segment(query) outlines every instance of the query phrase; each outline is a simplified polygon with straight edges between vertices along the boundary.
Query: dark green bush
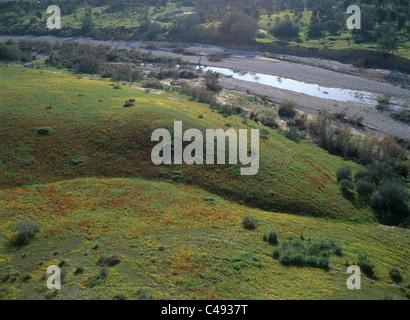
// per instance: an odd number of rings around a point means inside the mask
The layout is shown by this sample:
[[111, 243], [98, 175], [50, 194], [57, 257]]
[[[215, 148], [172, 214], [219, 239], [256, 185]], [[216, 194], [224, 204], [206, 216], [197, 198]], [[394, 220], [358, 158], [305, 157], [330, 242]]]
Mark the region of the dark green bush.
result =
[[321, 256], [330, 256], [332, 253], [336, 255], [341, 256], [342, 254], [341, 247], [340, 247], [332, 240], [320, 240], [320, 241], [312, 243], [312, 245], [310, 246], [308, 251], [310, 255]]
[[297, 38], [300, 31], [300, 26], [294, 22], [289, 20], [285, 20], [278, 23], [273, 27], [272, 31], [271, 31], [273, 35], [279, 38]]
[[128, 108], [134, 106], [134, 103], [130, 101], [126, 101], [124, 105], [123, 106], [123, 107]]
[[122, 301], [127, 299], [127, 298], [126, 294], [122, 293], [117, 294], [114, 298], [114, 300], [118, 300]]
[[350, 167], [345, 166], [338, 169], [337, 168], [336, 175], [337, 179], [340, 183], [341, 180], [352, 180], [352, 173]]
[[276, 232], [272, 230], [273, 231], [271, 231], [263, 236], [263, 241], [267, 242], [272, 245], [277, 245], [278, 243], [278, 236]]
[[375, 266], [369, 259], [366, 254], [359, 254], [358, 259], [358, 263], [357, 263], [361, 270], [364, 274], [371, 278], [374, 278], [375, 276], [374, 268]]
[[344, 179], [340, 181], [341, 190], [344, 195], [347, 196], [351, 197], [354, 196], [355, 185], [352, 180]]
[[303, 266], [307, 266], [325, 269], [330, 269], [330, 259], [332, 254], [342, 255], [341, 248], [332, 241], [328, 240], [322, 240], [311, 244], [310, 246], [300, 240], [290, 240], [282, 243], [280, 247], [273, 252], [273, 257], [278, 260], [284, 265]]
[[375, 190], [375, 187], [370, 181], [366, 180], [358, 180], [356, 183], [356, 189], [359, 196], [363, 199], [368, 199], [372, 194]]
[[0, 43], [0, 60], [13, 61], [17, 61], [28, 62], [32, 60], [30, 54], [27, 53], [21, 50], [16, 46], [2, 43]]
[[389, 274], [393, 281], [397, 283], [401, 283], [403, 280], [403, 278], [400, 272], [397, 268], [392, 268], [389, 270]]
[[249, 230], [255, 230], [258, 226], [258, 220], [256, 218], [247, 216], [243, 219], [242, 224], [244, 228], [244, 229]]
[[216, 106], [217, 104], [214, 95], [214, 93], [206, 89], [206, 87], [192, 86], [186, 83], [181, 87], [183, 88], [175, 88], [177, 91], [181, 93], [191, 97], [203, 103], [207, 103], [211, 105], [212, 106]]
[[365, 170], [361, 169], [363, 170], [359, 170], [354, 176], [354, 181], [357, 182], [359, 180], [370, 180], [370, 175], [369, 171]]
[[293, 118], [296, 116], [296, 112], [295, 107], [296, 109], [296, 103], [291, 101], [285, 100], [284, 100], [279, 107], [278, 112], [279, 116], [287, 117], [289, 118]]
[[40, 228], [38, 224], [32, 221], [22, 221], [17, 224], [17, 226], [18, 234], [14, 240], [14, 244], [20, 246], [22, 246], [28, 244], [35, 236], [40, 230]]
[[288, 121], [287, 125], [290, 127], [295, 127], [302, 131], [307, 129], [307, 124], [308, 120], [302, 116], [303, 117], [293, 119]]
[[291, 127], [290, 129], [285, 131], [284, 134], [286, 138], [295, 142], [300, 142], [302, 139], [302, 137], [299, 131], [296, 127]]
[[89, 277], [88, 282], [89, 286], [91, 287], [95, 286], [98, 282], [99, 280], [104, 279], [108, 276], [109, 272], [108, 268], [106, 267], [105, 267], [101, 269], [99, 273], [93, 276]]
[[120, 263], [121, 262], [121, 258], [117, 255], [113, 255], [108, 257], [102, 256], [99, 257], [98, 263], [107, 267], [112, 267]]
[[396, 173], [390, 164], [386, 162], [375, 162], [366, 166], [370, 174], [371, 180], [377, 185], [379, 185], [382, 180], [387, 180], [395, 177]]
[[48, 135], [54, 132], [54, 130], [52, 128], [48, 127], [40, 127], [42, 128], [37, 128], [36, 130], [38, 135]]
[[218, 92], [221, 91], [222, 87], [219, 84], [219, 74], [215, 72], [209, 71], [207, 71], [204, 77], [205, 78], [205, 82], [207, 89], [214, 92]]
[[375, 211], [378, 220], [382, 223], [390, 225], [397, 225], [408, 218], [410, 211], [408, 206], [409, 194], [404, 183], [400, 180], [389, 179], [391, 180], [385, 180], [379, 185], [378, 192], [370, 198], [370, 205]]
[[165, 89], [164, 88], [164, 87], [160, 81], [156, 80], [146, 80], [144, 81], [143, 82], [143, 87], [146, 88], [151, 88], [161, 90]]
[[84, 268], [80, 266], [76, 268], [73, 274], [76, 275], [80, 274], [84, 272]]
[[154, 298], [152, 294], [149, 289], [139, 289], [137, 293], [138, 295], [138, 300], [152, 300]]

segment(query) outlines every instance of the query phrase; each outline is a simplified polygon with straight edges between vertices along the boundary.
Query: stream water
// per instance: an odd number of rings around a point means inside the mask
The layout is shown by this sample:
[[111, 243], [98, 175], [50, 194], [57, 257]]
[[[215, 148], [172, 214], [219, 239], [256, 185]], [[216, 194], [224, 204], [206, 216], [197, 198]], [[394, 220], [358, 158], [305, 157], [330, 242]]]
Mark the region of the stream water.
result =
[[330, 88], [314, 84], [310, 84], [290, 79], [258, 73], [244, 73], [225, 68], [213, 67], [197, 66], [196, 69], [202, 69], [204, 72], [209, 71], [217, 72], [226, 76], [230, 76], [235, 79], [271, 86], [279, 89], [283, 89], [308, 95], [320, 98], [336, 100], [337, 101], [352, 101], [369, 104], [375, 104], [377, 103], [373, 94], [365, 92], [336, 88]]

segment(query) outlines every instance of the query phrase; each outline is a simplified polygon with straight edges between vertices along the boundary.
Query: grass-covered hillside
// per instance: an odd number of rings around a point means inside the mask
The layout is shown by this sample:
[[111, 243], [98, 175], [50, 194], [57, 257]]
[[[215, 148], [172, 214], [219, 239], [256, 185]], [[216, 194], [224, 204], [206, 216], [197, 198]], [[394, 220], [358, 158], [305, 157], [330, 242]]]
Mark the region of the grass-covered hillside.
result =
[[[0, 191], [0, 299], [9, 299], [383, 299], [387, 298], [404, 299], [409, 284], [408, 263], [408, 230], [373, 225], [358, 225], [319, 218], [311, 218], [252, 209], [230, 202], [196, 187], [137, 179], [86, 178], [9, 189]], [[278, 235], [278, 247], [289, 241], [299, 239], [307, 245], [322, 240], [333, 240], [342, 249], [342, 256], [331, 255], [330, 270], [309, 267], [287, 266], [272, 257], [275, 247], [263, 241], [263, 235], [273, 229]], [[375, 280], [362, 275], [362, 290], [347, 290], [346, 285], [346, 265], [357, 263], [359, 254], [366, 254], [374, 266]], [[13, 243], [18, 221], [36, 221], [40, 228], [35, 238], [22, 247]], [[60, 265], [63, 275], [62, 290], [48, 290], [45, 284], [47, 277], [46, 270], [49, 265]], [[246, 230], [240, 225], [245, 215], [258, 219], [258, 228], [252, 231]], [[400, 285], [394, 284], [388, 272], [396, 267], [405, 278]]]
[[[293, 142], [276, 131], [236, 116], [224, 117], [204, 104], [172, 92], [146, 91], [106, 81], [89, 80], [72, 75], [41, 70], [1, 66], [0, 75], [0, 299], [376, 299], [409, 297], [409, 230], [378, 225], [369, 206], [361, 206], [344, 198], [336, 179], [336, 169], [347, 165], [356, 173], [361, 166], [343, 160], [305, 142]], [[158, 128], [172, 129], [175, 120], [183, 121], [184, 128], [265, 129], [266, 139], [260, 139], [260, 173], [251, 177], [239, 176], [240, 165], [154, 166], [151, 160], [151, 133]], [[347, 290], [346, 267], [358, 263], [363, 269], [362, 290]], [[47, 268], [57, 264], [62, 270], [62, 289], [51, 291], [46, 288]], [[247, 224], [243, 225], [244, 217], [249, 217]]]
[[[207, 105], [190, 101], [185, 97], [175, 98], [175, 94], [164, 93], [159, 95], [123, 86], [118, 89], [110, 82], [79, 79], [74, 76], [20, 68], [3, 68], [0, 73], [1, 84], [0, 90], [1, 116], [0, 148], [1, 160], [0, 180], [2, 188], [49, 182], [87, 176], [122, 177], [136, 176], [196, 185], [232, 200], [271, 211], [283, 211], [297, 214], [364, 222], [373, 221], [373, 214], [368, 207], [355, 206], [344, 198], [337, 183], [335, 173], [337, 169], [347, 164], [355, 173], [361, 167], [352, 162], [345, 162], [321, 149], [303, 142], [297, 143], [270, 129], [266, 140], [260, 139], [260, 172], [254, 176], [240, 176], [241, 165], [210, 165], [154, 166], [151, 159], [151, 152], [156, 143], [151, 142], [151, 133], [158, 128], [166, 128], [172, 131], [174, 121], [183, 121], [184, 130], [192, 128], [207, 129], [265, 128], [252, 121], [243, 124], [242, 118], [236, 116], [224, 117], [210, 109]], [[134, 105], [128, 108], [124, 107], [125, 100], [135, 99]]]

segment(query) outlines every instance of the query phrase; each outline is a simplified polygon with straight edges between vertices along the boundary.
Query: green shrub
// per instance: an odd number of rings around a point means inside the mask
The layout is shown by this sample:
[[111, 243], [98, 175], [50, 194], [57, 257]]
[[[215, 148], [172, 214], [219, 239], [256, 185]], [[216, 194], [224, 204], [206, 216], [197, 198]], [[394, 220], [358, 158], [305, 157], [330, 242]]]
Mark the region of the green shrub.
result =
[[290, 240], [282, 243], [280, 247], [273, 252], [273, 257], [278, 260], [284, 265], [303, 266], [307, 266], [325, 269], [330, 269], [330, 259], [332, 254], [342, 255], [341, 248], [332, 241], [330, 240], [321, 240], [310, 245], [310, 246], [300, 240]]
[[117, 255], [113, 255], [108, 257], [100, 256], [100, 257], [98, 261], [99, 264], [108, 267], [112, 267], [120, 263], [121, 262], [121, 258]]
[[164, 88], [163, 84], [160, 81], [156, 80], [147, 80], [143, 82], [143, 87], [146, 88], [150, 88], [154, 89], [163, 90]]
[[295, 107], [296, 107], [296, 103], [291, 101], [285, 100], [284, 100], [279, 107], [278, 112], [279, 116], [291, 118], [293, 118], [296, 116], [296, 112]]
[[308, 122], [307, 118], [303, 117], [293, 119], [288, 121], [287, 124], [288, 127], [295, 127], [300, 130], [303, 131], [307, 129], [307, 122]]
[[337, 179], [340, 183], [341, 180], [352, 180], [352, 173], [350, 167], [345, 166], [338, 169], [337, 168], [336, 175]]
[[389, 95], [379, 95], [376, 99], [376, 100], [378, 103], [378, 105], [376, 107], [377, 109], [382, 111], [387, 110], [388, 110], [391, 98], [391, 96]]
[[310, 255], [321, 256], [330, 256], [332, 253], [341, 257], [342, 253], [341, 247], [340, 247], [332, 240], [320, 240], [320, 241], [312, 243], [312, 245], [310, 246], [308, 251]]
[[393, 281], [397, 283], [401, 283], [403, 280], [403, 278], [400, 272], [397, 268], [392, 268], [389, 270], [389, 274]]
[[126, 294], [122, 293], [117, 294], [114, 298], [114, 300], [118, 300], [122, 301], [127, 299], [127, 298]]
[[376, 101], [380, 104], [386, 104], [388, 105], [390, 103], [391, 97], [390, 95], [379, 95], [378, 97], [377, 95]]
[[40, 228], [38, 224], [32, 221], [22, 221], [17, 224], [17, 228], [18, 232], [17, 236], [14, 240], [14, 244], [20, 246], [22, 246], [28, 244], [35, 236], [40, 230]]
[[273, 231], [271, 231], [263, 236], [263, 241], [267, 242], [272, 245], [277, 245], [278, 243], [278, 236], [276, 232], [272, 230]]
[[381, 111], [385, 111], [389, 109], [389, 108], [388, 104], [380, 103], [376, 105], [376, 109]]
[[126, 101], [124, 105], [123, 106], [123, 107], [128, 108], [134, 106], [134, 103], [130, 101]]
[[80, 266], [76, 268], [73, 274], [76, 275], [80, 274], [84, 272], [84, 268], [81, 266]]
[[294, 22], [289, 20], [285, 20], [278, 23], [276, 23], [271, 32], [275, 36], [279, 38], [286, 38], [284, 39], [294, 38], [298, 37], [298, 35], [300, 31], [300, 26]]
[[209, 71], [207, 71], [204, 76], [207, 89], [214, 92], [218, 92], [221, 91], [222, 87], [219, 84], [219, 74], [215, 72]]
[[89, 286], [91, 287], [95, 286], [98, 282], [99, 280], [104, 279], [108, 276], [109, 272], [108, 268], [106, 267], [105, 267], [101, 269], [99, 273], [93, 276], [89, 277], [88, 282]]
[[375, 190], [375, 187], [370, 181], [366, 180], [358, 180], [356, 183], [356, 188], [357, 192], [362, 199], [368, 199], [372, 194]]
[[181, 87], [183, 88], [176, 88], [174, 89], [181, 93], [191, 97], [194, 99], [200, 101], [198, 102], [206, 103], [212, 106], [216, 106], [217, 104], [214, 95], [214, 93], [206, 89], [206, 87], [196, 86], [192, 86], [187, 83], [186, 83]]
[[344, 179], [340, 181], [341, 190], [344, 195], [347, 196], [351, 197], [354, 195], [355, 185], [352, 180]]
[[363, 170], [359, 170], [354, 176], [354, 181], [357, 182], [359, 180], [370, 180], [370, 175], [369, 171], [365, 170], [361, 169]]
[[249, 230], [255, 230], [258, 226], [258, 220], [256, 218], [247, 216], [243, 219], [242, 224], [244, 229]]
[[360, 268], [362, 272], [366, 275], [371, 278], [374, 278], [375, 276], [374, 269], [375, 265], [371, 262], [370, 261], [366, 254], [359, 254], [358, 259], [359, 259], [357, 264]]
[[13, 61], [18, 61], [27, 62], [32, 60], [30, 54], [21, 50], [16, 46], [2, 43], [0, 43], [0, 60]]
[[378, 220], [382, 223], [390, 225], [397, 225], [408, 218], [410, 211], [408, 206], [409, 194], [404, 183], [400, 180], [389, 179], [384, 181], [379, 185], [378, 192], [370, 198], [370, 205], [375, 210]]
[[286, 138], [295, 142], [298, 142], [302, 140], [302, 136], [301, 135], [296, 127], [291, 127], [290, 129], [285, 131], [284, 133]]
[[48, 127], [40, 127], [42, 128], [37, 128], [36, 131], [38, 135], [48, 135], [54, 132], [54, 130], [52, 128]]
[[400, 111], [396, 111], [390, 114], [391, 117], [396, 120], [409, 124], [410, 122], [410, 110], [398, 110]]
[[396, 173], [390, 164], [386, 162], [375, 162], [368, 165], [367, 166], [368, 171], [369, 171], [371, 179], [376, 185], [379, 185], [381, 181], [386, 180], [388, 180], [395, 177]]
[[259, 116], [258, 115], [256, 120], [261, 122], [262, 124], [263, 125], [268, 127], [272, 129], [275, 129], [279, 127], [279, 126], [276, 120], [277, 116], [276, 115], [272, 110], [267, 110], [269, 111], [265, 111], [262, 115]]
[[138, 300], [152, 300], [153, 298], [153, 296], [149, 289], [139, 289], [137, 293], [138, 295]]
[[251, 266], [261, 267], [262, 265], [258, 257], [252, 252], [239, 252], [229, 260], [234, 263], [233, 264], [233, 268], [238, 271]]

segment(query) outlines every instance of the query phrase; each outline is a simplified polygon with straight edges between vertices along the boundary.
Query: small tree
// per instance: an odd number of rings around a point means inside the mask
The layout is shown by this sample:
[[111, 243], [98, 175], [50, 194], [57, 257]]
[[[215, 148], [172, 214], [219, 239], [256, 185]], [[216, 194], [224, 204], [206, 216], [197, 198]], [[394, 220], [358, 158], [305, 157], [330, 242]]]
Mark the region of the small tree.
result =
[[361, 198], [365, 200], [367, 199], [371, 196], [375, 189], [373, 184], [368, 180], [358, 180], [356, 183], [356, 188], [357, 192], [360, 197]]
[[350, 167], [346, 166], [337, 169], [336, 174], [337, 179], [340, 183], [341, 180], [352, 180], [352, 173]]
[[35, 236], [40, 230], [40, 227], [35, 222], [31, 221], [22, 221], [17, 224], [17, 226], [18, 234], [14, 241], [14, 244], [21, 246], [28, 244]]
[[386, 56], [393, 52], [397, 50], [398, 46], [398, 38], [396, 33], [394, 29], [390, 28], [387, 32], [384, 32], [382, 36], [378, 39], [377, 44], [380, 51]]
[[409, 209], [408, 205], [409, 195], [404, 184], [400, 180], [396, 180], [391, 179], [383, 182], [379, 186], [378, 193], [374, 195], [370, 198], [370, 205], [373, 207], [380, 222], [391, 225], [397, 225], [401, 222], [405, 220], [409, 215]]
[[369, 277], [373, 279], [375, 275], [374, 270], [375, 265], [370, 261], [366, 254], [360, 254], [358, 257], [358, 265], [363, 273]]
[[364, 169], [360, 170], [354, 175], [354, 179], [356, 183], [357, 182], [360, 180], [368, 180], [369, 182], [370, 178], [370, 173], [366, 170], [362, 170]]
[[403, 278], [400, 272], [397, 268], [393, 268], [389, 270], [389, 274], [393, 281], [397, 283], [401, 283], [403, 280]]
[[276, 232], [272, 230], [273, 231], [271, 231], [263, 236], [263, 240], [267, 242], [272, 245], [277, 245], [278, 243], [278, 236]]
[[296, 116], [296, 112], [295, 107], [296, 107], [296, 103], [291, 101], [285, 100], [284, 99], [279, 107], [278, 112], [279, 115], [284, 117], [293, 118]]
[[271, 31], [273, 35], [279, 38], [294, 38], [298, 37], [300, 31], [300, 27], [299, 24], [289, 20], [285, 20], [278, 23], [273, 27], [272, 31]]
[[256, 218], [247, 216], [243, 219], [242, 224], [244, 228], [244, 229], [249, 230], [255, 230], [257, 228], [258, 224], [258, 220]]
[[219, 77], [218, 73], [210, 71], [207, 71], [204, 77], [205, 79], [205, 83], [208, 90], [216, 92], [220, 91], [222, 89], [220, 85], [219, 84]]
[[341, 190], [342, 192], [345, 196], [350, 198], [354, 196], [355, 184], [349, 179], [344, 179], [340, 181]]

